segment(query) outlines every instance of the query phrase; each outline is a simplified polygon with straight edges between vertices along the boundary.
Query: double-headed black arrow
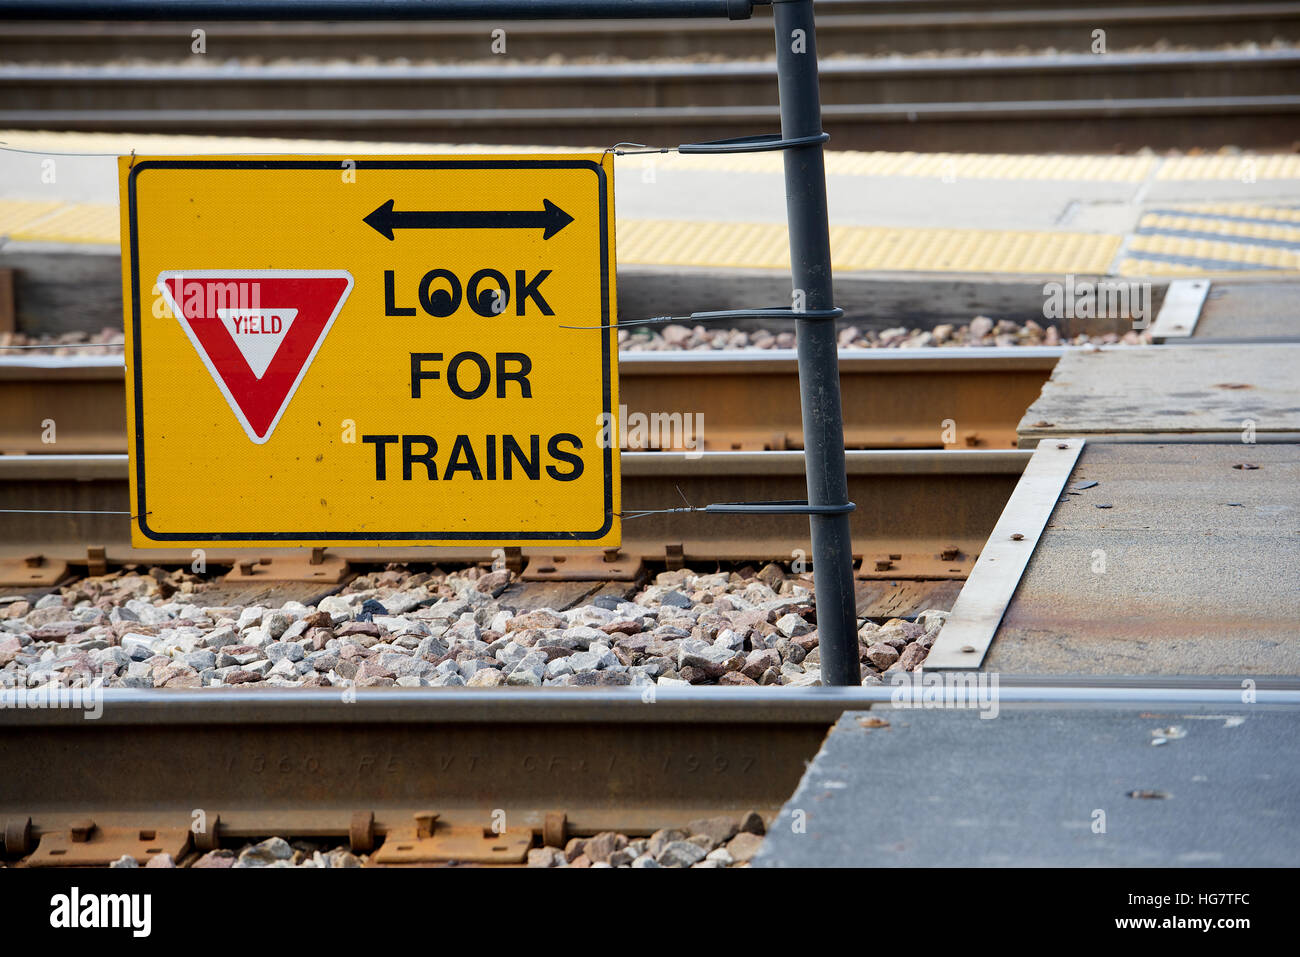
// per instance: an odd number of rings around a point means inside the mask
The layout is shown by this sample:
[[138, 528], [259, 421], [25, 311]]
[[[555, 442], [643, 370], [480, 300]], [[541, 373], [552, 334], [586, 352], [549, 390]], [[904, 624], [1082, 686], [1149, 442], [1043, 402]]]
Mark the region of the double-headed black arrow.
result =
[[397, 211], [393, 209], [395, 201], [390, 199], [365, 218], [364, 222], [388, 239], [394, 240], [394, 229], [456, 229], [475, 228], [518, 229], [543, 228], [543, 239], [550, 239], [574, 219], [549, 200], [543, 200], [543, 209], [536, 211]]

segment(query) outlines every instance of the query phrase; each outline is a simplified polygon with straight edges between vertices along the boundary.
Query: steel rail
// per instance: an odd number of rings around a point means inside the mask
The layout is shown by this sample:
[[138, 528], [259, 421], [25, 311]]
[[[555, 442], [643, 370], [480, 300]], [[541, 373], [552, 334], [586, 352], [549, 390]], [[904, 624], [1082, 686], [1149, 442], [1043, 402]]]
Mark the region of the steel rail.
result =
[[[1013, 448], [1017, 445], [1016, 425], [1067, 348], [1059, 346], [955, 349], [840, 350], [839, 359], [845, 417], [845, 440], [848, 448]], [[621, 403], [631, 413], [677, 417], [702, 415], [704, 450], [775, 450], [802, 448], [794, 350], [719, 350], [704, 352], [624, 352], [619, 359]], [[75, 356], [5, 355], [0, 349], [0, 453], [87, 454], [126, 450], [123, 358], [112, 356]], [[632, 449], [684, 449], [685, 432], [676, 433], [677, 442], [642, 445], [630, 431]], [[49, 444], [42, 423], [52, 418], [57, 425], [56, 442]], [[951, 434], [945, 438], [945, 420], [952, 420]]]
[[[147, 106], [178, 109], [187, 90], [206, 92], [203, 107], [243, 106], [262, 89], [278, 103], [289, 91], [301, 97], [310, 91], [352, 88], [357, 106], [379, 91], [395, 106], [413, 105], [436, 89], [456, 90], [458, 108], [490, 109], [501, 107], [505, 90], [512, 105], [544, 107], [565, 91], [580, 94], [584, 106], [689, 106], [770, 104], [776, 78], [775, 64], [771, 60], [714, 62], [548, 63], [363, 64], [306, 62], [285, 64], [195, 66], [183, 61], [143, 65], [17, 64], [0, 67], [0, 91], [22, 96], [28, 108], [57, 110], [71, 105], [120, 104], [120, 98], [136, 88], [149, 97]], [[947, 56], [900, 58], [847, 57], [829, 60], [819, 70], [827, 103], [861, 103], [875, 96], [892, 103], [1015, 100], [1017, 92], [1032, 87], [1038, 99], [1286, 93], [1300, 58], [1300, 50], [1268, 49], [1250, 52], [1215, 50], [1095, 54], [1010, 54], [993, 57]], [[227, 92], [238, 98], [229, 104], [220, 98]], [[1169, 79], [1161, 88], [1153, 86], [1162, 76]], [[1276, 90], [1266, 82], [1276, 73]]]
[[[89, 719], [76, 707], [17, 707], [15, 696], [1, 697], [0, 728], [148, 726], [166, 722], [250, 725], [280, 722], [354, 725], [449, 721], [509, 724], [524, 721], [582, 724], [595, 721], [617, 724], [667, 724], [716, 721], [744, 721], [760, 725], [802, 723], [831, 724], [846, 710], [912, 710], [926, 705], [926, 694], [939, 687], [952, 687], [954, 696], [981, 689], [1000, 705], [1182, 708], [1261, 707], [1300, 708], [1300, 676], [1116, 675], [1057, 675], [923, 672], [897, 676], [894, 683], [856, 687], [657, 687], [651, 696], [641, 688], [402, 688], [360, 689], [346, 698], [338, 690], [261, 688], [145, 690], [101, 688], [102, 714]], [[1248, 680], [1252, 701], [1242, 698]]]
[[[897, 451], [848, 451], [849, 495], [859, 505], [850, 517], [855, 553], [866, 559], [858, 576], [882, 580], [965, 578], [1032, 453], [1014, 450]], [[40, 554], [49, 560], [85, 565], [89, 547], [104, 547], [107, 562], [191, 563], [191, 549], [136, 550], [130, 547], [127, 455], [0, 456], [0, 508], [19, 510], [0, 514], [0, 560]], [[802, 500], [806, 495], [803, 452], [626, 453], [622, 455], [623, 506], [626, 513], [675, 507], [686, 497], [693, 503]], [[790, 560], [797, 548], [809, 554], [809, 531], [806, 516], [769, 516], [758, 522], [744, 515], [694, 515], [668, 512], [625, 521], [621, 555], [651, 561], [719, 561]], [[491, 560], [489, 550], [476, 548], [330, 548], [328, 554], [359, 563]], [[214, 545], [206, 549], [209, 565], [233, 564], [253, 556], [287, 557], [296, 551], [283, 549], [239, 550]], [[570, 554], [561, 547], [524, 548], [522, 555], [542, 559]], [[85, 514], [107, 510], [118, 514]]]
[[[847, 710], [869, 710], [883, 720], [926, 704], [918, 687], [839, 688], [551, 689], [395, 689], [343, 695], [336, 691], [103, 691], [93, 711], [83, 707], [0, 708], [0, 820], [7, 834], [60, 835], [76, 820], [88, 818], [111, 839], [114, 828], [190, 828], [197, 808], [229, 838], [348, 835], [362, 811], [379, 837], [411, 828], [414, 814], [437, 813], [439, 825], [486, 827], [503, 810], [510, 825], [543, 832], [549, 815], [565, 814], [568, 835], [611, 829], [639, 834], [711, 814], [774, 813], [791, 794], [830, 726]], [[985, 676], [986, 684], [952, 699], [969, 710], [993, 708], [1145, 708], [1164, 717], [1300, 707], [1297, 679], [1256, 679], [1254, 705], [1243, 705], [1241, 682], [1197, 677], [1044, 680], [1031, 677]]]
[[[1300, 133], [1300, 94], [1010, 101], [823, 104], [823, 115], [839, 149], [902, 151], [980, 151], [993, 140], [1004, 153], [1038, 153], [1047, 141], [1060, 153], [1095, 153], [1099, 141], [1114, 150], [1220, 148], [1224, 141], [1255, 149], [1288, 149]], [[775, 106], [614, 107], [525, 109], [229, 109], [197, 110], [82, 109], [38, 110], [0, 107], [0, 127], [11, 129], [206, 135], [242, 135], [469, 144], [490, 140], [497, 145], [544, 146], [609, 145], [614, 139], [673, 144], [700, 138], [704, 129], [712, 137], [751, 135], [756, 124], [774, 124], [778, 118]]]
[[[778, 120], [773, 63], [691, 64], [443, 64], [435, 67], [306, 65], [229, 68], [162, 66], [131, 68], [15, 66], [0, 70], [0, 125], [9, 128], [182, 133], [240, 133], [443, 142], [549, 145], [599, 144], [628, 139], [668, 146], [706, 137], [742, 136]], [[823, 116], [837, 149], [982, 149], [993, 136], [1004, 151], [1038, 151], [1045, 140], [1063, 151], [1095, 151], [1099, 139], [1116, 148], [1209, 146], [1231, 141], [1258, 148], [1287, 146], [1300, 129], [1300, 96], [1294, 95], [1300, 59], [1294, 50], [1267, 50], [1254, 54], [1217, 51], [888, 59], [827, 59], [821, 72]], [[428, 109], [431, 96], [443, 105]]]
[[[1051, 9], [1012, 9], [818, 15], [819, 44], [824, 54], [889, 54], [940, 50], [1039, 49], [1049, 47], [1067, 52], [1090, 51], [1093, 29], [1104, 27], [1115, 50], [1166, 40], [1176, 44], [1266, 43], [1300, 30], [1300, 3], [1219, 4]], [[276, 23], [232, 21], [207, 30], [208, 55], [217, 60], [232, 58], [352, 58], [358, 54], [451, 62], [487, 58], [496, 21], [463, 22], [377, 21]], [[657, 58], [707, 55], [766, 58], [771, 54], [770, 24], [765, 16], [738, 23], [672, 20], [608, 21], [537, 21], [509, 29], [507, 53], [512, 62], [551, 56]], [[152, 22], [102, 23], [60, 21], [13, 23], [0, 37], [0, 59], [12, 62], [98, 61], [119, 58], [175, 59], [190, 54], [190, 25]]]

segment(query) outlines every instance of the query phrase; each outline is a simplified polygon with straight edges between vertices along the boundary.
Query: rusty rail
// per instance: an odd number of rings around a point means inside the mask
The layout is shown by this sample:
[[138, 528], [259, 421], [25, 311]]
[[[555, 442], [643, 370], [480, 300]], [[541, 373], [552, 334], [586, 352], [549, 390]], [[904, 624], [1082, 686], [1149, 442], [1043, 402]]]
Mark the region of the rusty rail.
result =
[[836, 697], [725, 694], [661, 693], [647, 701], [639, 688], [630, 693], [571, 692], [380, 695], [358, 692], [349, 703], [340, 693], [252, 694], [215, 690], [175, 693], [105, 692], [101, 718], [87, 721], [78, 710], [0, 710], [0, 772], [7, 784], [0, 802], [0, 820], [32, 818], [34, 832], [59, 830], [75, 819], [89, 817], [100, 827], [189, 828], [194, 809], [219, 820], [222, 837], [348, 835], [354, 813], [373, 813], [376, 836], [410, 824], [415, 814], [432, 810], [445, 824], [489, 826], [494, 810], [504, 810], [507, 825], [542, 829], [547, 813], [563, 812], [570, 834], [610, 829], [643, 832], [715, 813], [775, 812], [791, 792], [844, 703]]
[[[955, 448], [1006, 449], [1017, 447], [1016, 426], [1065, 350], [1061, 347], [1014, 347], [973, 349], [847, 350], [839, 354], [847, 447], [857, 449]], [[792, 349], [737, 351], [621, 354], [619, 362], [621, 401], [630, 415], [702, 415], [704, 449], [754, 451], [802, 448], [796, 357]], [[116, 357], [0, 357], [0, 453], [80, 454], [126, 451], [123, 361]], [[54, 442], [48, 441], [47, 419], [55, 422]], [[631, 449], [653, 449], [661, 446], [629, 443]], [[663, 447], [683, 449], [681, 442]]]
[[[866, 579], [965, 579], [1032, 453], [1018, 450], [850, 451], [847, 457], [850, 496], [858, 505], [851, 517], [855, 554], [862, 558], [857, 576]], [[130, 547], [127, 456], [121, 455], [0, 455], [0, 508], [17, 511], [0, 513], [0, 581], [14, 583], [26, 558], [41, 557], [34, 571], [56, 572], [60, 562], [78, 566], [127, 563], [190, 564], [190, 549], [138, 551]], [[670, 567], [702, 561], [792, 560], [798, 548], [809, 556], [808, 526], [801, 516], [767, 516], [759, 522], [745, 516], [666, 513], [626, 521], [623, 546], [617, 556], [537, 548], [522, 549], [519, 560], [538, 559], [533, 569], [550, 566], [560, 579], [634, 578], [642, 562], [666, 563]], [[624, 512], [675, 507], [686, 497], [693, 503], [801, 499], [805, 491], [802, 451], [761, 452], [647, 452], [622, 455]], [[484, 548], [329, 548], [331, 559], [358, 563], [489, 561], [493, 556]], [[303, 550], [267, 549], [255, 552], [215, 546], [205, 551], [208, 564], [233, 565], [252, 559], [301, 557]]]
[[[389, 843], [411, 844], [411, 861], [446, 862], [448, 858], [517, 865], [540, 832], [551, 844], [605, 830], [636, 834], [714, 814], [739, 815], [752, 809], [770, 819], [790, 796], [828, 729], [845, 710], [882, 709], [888, 717], [897, 688], [737, 688], [549, 690], [440, 689], [361, 691], [349, 698], [326, 691], [103, 691], [95, 712], [77, 708], [0, 708], [0, 821], [7, 858], [26, 857], [28, 865], [105, 864], [124, 853], [183, 852], [271, 834], [348, 839], [361, 852]], [[1043, 678], [1007, 676], [998, 690], [998, 707], [1097, 708], [1142, 705], [1190, 710], [1220, 708], [1241, 694], [1235, 678]], [[1259, 707], [1292, 707], [1300, 697], [1294, 679], [1260, 679]]]
[[[993, 10], [946, 4], [918, 12], [913, 4], [895, 4], [902, 9], [886, 10], [879, 4], [828, 4], [819, 0], [818, 49], [826, 54], [881, 55], [939, 50], [1042, 49], [1088, 52], [1097, 26], [1111, 31], [1113, 47], [1124, 48], [1166, 41], [1176, 45], [1207, 45], [1254, 40], [1265, 44], [1277, 36], [1296, 36], [1300, 5], [1286, 2], [1208, 3], [1190, 6], [1125, 5], [1109, 0], [1101, 10], [1094, 7], [1050, 8], [1049, 4], [1000, 3]], [[208, 48], [213, 58], [352, 58], [359, 53], [382, 60], [398, 57], [453, 62], [490, 57], [491, 22], [377, 22], [317, 22], [284, 23], [236, 22], [213, 24], [208, 30]], [[517, 62], [554, 56], [651, 58], [701, 55], [758, 58], [771, 56], [771, 15], [762, 9], [752, 20], [724, 23], [671, 20], [520, 22], [509, 31], [508, 56]], [[110, 23], [54, 21], [9, 24], [0, 42], [0, 58], [9, 62], [96, 62], [124, 58], [172, 61], [190, 52], [191, 34], [174, 24], [143, 22]]]

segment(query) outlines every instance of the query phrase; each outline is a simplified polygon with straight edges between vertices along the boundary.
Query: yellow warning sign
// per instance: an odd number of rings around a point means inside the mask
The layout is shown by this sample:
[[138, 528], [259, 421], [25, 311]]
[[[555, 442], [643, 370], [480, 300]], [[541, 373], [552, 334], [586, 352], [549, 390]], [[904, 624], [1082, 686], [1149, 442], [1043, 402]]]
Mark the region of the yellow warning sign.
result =
[[613, 416], [617, 408], [612, 157], [595, 155], [408, 157], [123, 157], [119, 161], [134, 546], [441, 545], [619, 545], [619, 463]]

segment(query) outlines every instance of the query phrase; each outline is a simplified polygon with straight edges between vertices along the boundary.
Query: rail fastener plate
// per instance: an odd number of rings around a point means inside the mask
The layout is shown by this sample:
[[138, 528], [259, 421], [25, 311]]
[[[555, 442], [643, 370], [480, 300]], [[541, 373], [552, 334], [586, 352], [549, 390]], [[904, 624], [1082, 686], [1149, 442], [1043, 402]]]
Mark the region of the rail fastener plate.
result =
[[125, 855], [143, 864], [156, 855], [166, 853], [178, 862], [190, 844], [190, 832], [184, 828], [99, 827], [91, 820], [74, 822], [67, 829], [42, 833], [37, 849], [26, 861], [29, 867], [60, 867], [64, 866], [95, 867], [107, 866]]

